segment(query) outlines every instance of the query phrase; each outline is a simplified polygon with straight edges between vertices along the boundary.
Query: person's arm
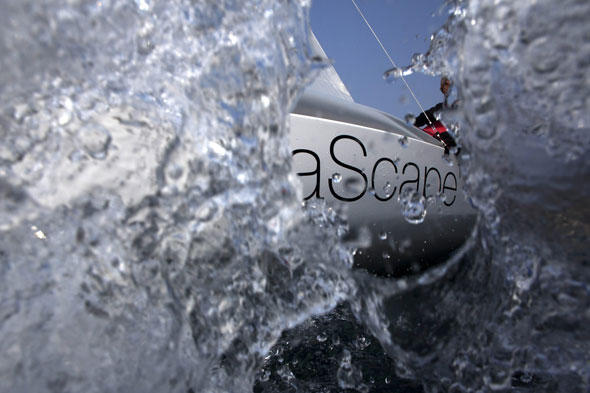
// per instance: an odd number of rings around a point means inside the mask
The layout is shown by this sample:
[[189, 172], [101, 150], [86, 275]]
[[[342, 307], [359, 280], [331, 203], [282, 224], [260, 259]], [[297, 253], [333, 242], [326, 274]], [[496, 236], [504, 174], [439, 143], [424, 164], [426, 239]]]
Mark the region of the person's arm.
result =
[[439, 134], [439, 136], [440, 140], [444, 143], [447, 148], [449, 148], [457, 146], [456, 142], [455, 141], [448, 131], [447, 131]]
[[414, 125], [415, 126], [420, 128], [431, 123], [434, 123], [436, 120], [434, 113], [438, 112], [438, 111], [442, 110], [443, 105], [444, 104], [440, 103], [420, 114], [415, 120]]

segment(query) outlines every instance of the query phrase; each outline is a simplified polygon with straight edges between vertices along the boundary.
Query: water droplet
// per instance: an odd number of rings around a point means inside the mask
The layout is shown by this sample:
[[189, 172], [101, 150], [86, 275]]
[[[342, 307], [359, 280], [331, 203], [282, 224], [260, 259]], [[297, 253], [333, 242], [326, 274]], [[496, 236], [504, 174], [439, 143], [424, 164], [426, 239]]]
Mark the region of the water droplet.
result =
[[388, 384], [392, 383], [391, 382], [391, 379], [388, 375], [385, 379], [385, 383]]
[[404, 118], [407, 124], [413, 125], [416, 119], [416, 117], [412, 114], [406, 114]]
[[142, 35], [138, 36], [137, 41], [137, 52], [141, 55], [148, 55], [154, 50], [155, 46], [151, 38], [151, 36], [146, 34], [147, 35]]
[[13, 116], [15, 120], [19, 121], [23, 119], [27, 114], [31, 112], [29, 105], [26, 103], [22, 103], [24, 104], [18, 104], [13, 107]]
[[388, 182], [384, 185], [383, 190], [384, 191], [388, 194], [389, 194], [392, 188], [392, 186], [390, 182]]
[[408, 137], [406, 136], [400, 136], [398, 139], [399, 144], [404, 148], [406, 148], [408, 145]]
[[371, 344], [370, 340], [365, 337], [365, 336], [362, 335], [356, 338], [355, 345], [359, 350], [363, 350], [365, 349]]
[[60, 111], [59, 109], [57, 121], [60, 126], [63, 126], [67, 124], [71, 121], [72, 117], [72, 116], [71, 112], [65, 109], [61, 109]]
[[68, 159], [72, 162], [76, 163], [79, 162], [87, 156], [80, 150], [74, 150], [69, 154]]
[[33, 225], [32, 227], [31, 225], [31, 232], [32, 230], [36, 238], [43, 240], [46, 240], [46, 236], [42, 230], [41, 230], [37, 227]]
[[102, 160], [106, 158], [111, 141], [111, 137], [108, 131], [100, 125], [95, 123], [92, 123], [81, 128], [78, 132], [78, 138], [81, 142], [84, 149], [91, 157]]
[[484, 140], [489, 140], [496, 136], [497, 131], [495, 126], [494, 125], [490, 125], [486, 118], [482, 114], [480, 122], [481, 120], [481, 122], [484, 126], [476, 128], [476, 135], [480, 138]]
[[268, 381], [270, 378], [271, 372], [268, 370], [264, 370], [260, 378], [261, 381], [264, 382]]
[[318, 342], [325, 342], [327, 340], [327, 336], [323, 333], [319, 333], [321, 334], [318, 334], [316, 338]]
[[332, 176], [332, 181], [335, 183], [340, 183], [342, 179], [342, 175], [339, 173], [334, 173]]
[[195, 214], [195, 218], [201, 222], [207, 222], [213, 219], [218, 211], [218, 208], [216, 204], [212, 202], [208, 202], [199, 207]]
[[386, 240], [388, 236], [387, 232], [385, 231], [384, 231], [379, 234], [379, 238], [382, 240]]
[[73, 103], [70, 98], [66, 96], [59, 99], [60, 108], [57, 112], [57, 121], [58, 125], [63, 126], [67, 124], [72, 120], [73, 114]]
[[399, 78], [404, 75], [404, 73], [403, 69], [398, 67], [395, 67], [387, 71], [383, 74], [383, 78], [386, 79], [392, 78], [395, 79]]
[[167, 173], [170, 178], [173, 179], [177, 179], [181, 177], [183, 173], [183, 169], [180, 165], [174, 164], [172, 164], [168, 169]]
[[414, 192], [409, 193], [405, 193], [402, 197], [400, 201], [402, 205], [402, 213], [406, 221], [412, 224], [419, 224], [423, 222], [426, 215], [425, 199], [421, 194]]
[[292, 372], [287, 365], [285, 365], [277, 370], [277, 373], [281, 379], [285, 380], [287, 382], [293, 381], [295, 379], [295, 375]]
[[382, 255], [382, 256], [385, 261], [389, 261], [391, 258], [390, 254], [386, 252], [385, 251]]
[[60, 105], [66, 110], [71, 112], [73, 109], [74, 108], [72, 100], [71, 101], [70, 97], [65, 96], [60, 99]]
[[135, 2], [138, 8], [142, 11], [149, 11], [150, 7], [150, 1], [148, 0], [136, 0]]

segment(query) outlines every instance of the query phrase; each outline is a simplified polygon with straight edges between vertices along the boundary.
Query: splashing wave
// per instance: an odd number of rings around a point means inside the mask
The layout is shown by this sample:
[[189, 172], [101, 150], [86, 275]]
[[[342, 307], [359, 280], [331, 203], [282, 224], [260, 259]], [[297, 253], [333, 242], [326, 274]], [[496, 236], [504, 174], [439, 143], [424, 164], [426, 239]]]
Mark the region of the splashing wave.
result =
[[[409, 69], [453, 76], [462, 104], [459, 110], [443, 115], [462, 143], [461, 172], [482, 217], [473, 238], [456, 258], [419, 276], [385, 280], [350, 270], [351, 256], [339, 239], [345, 228], [336, 212], [317, 203], [301, 210], [296, 182], [290, 172], [286, 116], [314, 68], [307, 51], [307, 1], [280, 3], [272, 1], [170, 2], [150, 1], [5, 1], [0, 17], [0, 91], [0, 196], [0, 389], [4, 391], [250, 391], [258, 370], [258, 389], [303, 391], [328, 389], [435, 391], [586, 391], [590, 383], [588, 234], [589, 164], [588, 20], [590, 5], [584, 1], [458, 1], [452, 4], [450, 21], [435, 35], [429, 52], [415, 57]], [[351, 302], [326, 317], [308, 319], [346, 300]], [[305, 322], [291, 331], [266, 355], [283, 330]], [[310, 358], [309, 349], [326, 350]]]
[[303, 212], [291, 168], [287, 140], [287, 113], [311, 74], [312, 62], [308, 59], [307, 2], [243, 1], [202, 2], [126, 1], [5, 1], [0, 18], [0, 91], [3, 97], [0, 112], [2, 143], [0, 147], [0, 352], [0, 391], [250, 391], [255, 370], [282, 330], [330, 308], [355, 290], [348, 276], [352, 258], [338, 242], [339, 217], [323, 208]]
[[473, 248], [464, 256], [460, 268], [442, 280], [383, 300], [383, 307], [376, 313], [389, 316], [390, 326], [373, 325], [374, 331], [391, 334], [391, 343], [384, 346], [398, 363], [398, 375], [410, 377], [429, 389], [463, 392], [472, 391], [587, 391], [590, 384], [590, 338], [588, 334], [590, 281], [587, 240], [590, 233], [590, 211], [586, 202], [590, 196], [588, 151], [590, 146], [589, 30], [585, 21], [590, 15], [590, 3], [574, 0], [559, 4], [551, 1], [457, 1], [450, 4], [450, 18], [444, 27], [434, 36], [428, 53], [414, 57], [408, 70], [453, 76], [461, 108], [442, 116], [456, 132], [462, 146], [462, 173], [472, 200], [482, 214]]

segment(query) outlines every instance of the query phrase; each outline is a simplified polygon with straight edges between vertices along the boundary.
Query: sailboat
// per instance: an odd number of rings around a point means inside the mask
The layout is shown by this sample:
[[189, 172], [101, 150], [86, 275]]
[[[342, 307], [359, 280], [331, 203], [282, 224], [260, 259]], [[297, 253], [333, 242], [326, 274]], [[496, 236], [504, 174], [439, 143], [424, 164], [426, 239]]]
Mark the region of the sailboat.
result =
[[[476, 218], [476, 212], [465, 196], [456, 157], [446, 151], [441, 141], [393, 116], [355, 102], [332, 65], [323, 68], [311, 85], [307, 87], [290, 115], [290, 146], [293, 158], [293, 169], [303, 183], [303, 200], [310, 202], [319, 202], [344, 210], [348, 221], [350, 238], [364, 239], [355, 253], [355, 266], [379, 275], [396, 277], [418, 273], [445, 260], [463, 244], [472, 231]], [[311, 43], [314, 56], [328, 58], [312, 32]]]

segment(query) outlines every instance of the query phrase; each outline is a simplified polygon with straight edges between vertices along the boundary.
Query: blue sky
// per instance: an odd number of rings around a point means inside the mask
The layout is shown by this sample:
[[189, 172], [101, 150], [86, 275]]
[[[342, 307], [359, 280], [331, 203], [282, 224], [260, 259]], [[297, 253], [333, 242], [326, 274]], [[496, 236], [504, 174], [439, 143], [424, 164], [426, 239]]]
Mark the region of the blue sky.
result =
[[[390, 84], [382, 78], [383, 72], [392, 67], [389, 61], [357, 12], [351, 0], [314, 0], [311, 9], [311, 23], [314, 33], [356, 102], [377, 108], [401, 118], [408, 113], [418, 114], [420, 110], [400, 79]], [[424, 53], [428, 48], [431, 34], [437, 31], [444, 23], [447, 17], [442, 0], [355, 0], [367, 19], [398, 66], [409, 65], [413, 53]], [[421, 74], [415, 74], [405, 78], [426, 110], [442, 100], [442, 95], [439, 91], [439, 79]]]

